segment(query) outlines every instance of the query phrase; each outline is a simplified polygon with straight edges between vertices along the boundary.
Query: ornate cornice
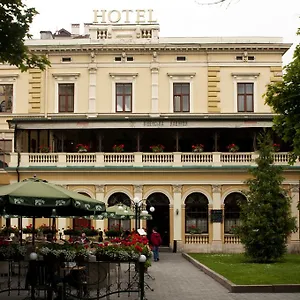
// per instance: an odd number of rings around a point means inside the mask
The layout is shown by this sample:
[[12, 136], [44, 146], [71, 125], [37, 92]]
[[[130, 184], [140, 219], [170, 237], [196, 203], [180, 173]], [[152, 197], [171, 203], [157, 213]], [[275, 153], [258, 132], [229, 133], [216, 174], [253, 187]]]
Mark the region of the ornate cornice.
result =
[[276, 52], [285, 53], [289, 48], [291, 44], [267, 44], [269, 45], [261, 44], [250, 45], [244, 44], [203, 44], [187, 45], [178, 43], [178, 45], [170, 44], [155, 44], [149, 45], [143, 44], [139, 45], [135, 44], [120, 44], [102, 45], [104, 44], [94, 45], [79, 44], [73, 45], [41, 45], [28, 46], [32, 52], [60, 53], [64, 52], [81, 53], [85, 53], [96, 55], [97, 53], [121, 51], [126, 52], [143, 52], [148, 51], [151, 56], [154, 52], [156, 57], [161, 52], [179, 51], [182, 52], [201, 52], [205, 53], [210, 52], [239, 52], [250, 51], [251, 53], [256, 52]]

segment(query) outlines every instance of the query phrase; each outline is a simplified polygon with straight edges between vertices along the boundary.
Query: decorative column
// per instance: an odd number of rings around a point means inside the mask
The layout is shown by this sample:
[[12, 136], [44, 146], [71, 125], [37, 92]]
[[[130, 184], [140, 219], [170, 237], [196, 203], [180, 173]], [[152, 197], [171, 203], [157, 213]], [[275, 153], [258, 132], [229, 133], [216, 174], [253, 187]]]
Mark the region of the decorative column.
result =
[[155, 52], [153, 52], [153, 61], [150, 68], [151, 70], [151, 113], [153, 114], [157, 114], [159, 113], [159, 109], [158, 105], [159, 101], [159, 91], [158, 93], [159, 87], [159, 65], [157, 62], [157, 53]]
[[[222, 251], [222, 232], [223, 224], [224, 220], [222, 218], [222, 222], [217, 221], [219, 220], [214, 220], [212, 224], [212, 247], [211, 249], [213, 253], [215, 251], [218, 252]], [[222, 210], [222, 209], [221, 200], [221, 185], [212, 185], [212, 199], [213, 201], [211, 214], [213, 212], [217, 212], [217, 210]], [[222, 211], [222, 215], [223, 215], [223, 211]]]
[[[136, 197], [140, 199], [138, 200], [142, 200], [143, 198], [143, 185], [134, 185], [134, 198]], [[145, 228], [146, 226], [146, 222], [144, 219], [143, 221], [139, 220], [140, 222], [137, 222], [137, 224], [140, 224], [140, 227]], [[135, 220], [132, 220], [131, 224], [131, 228], [135, 228], [136, 230], [139, 228], [136, 228], [135, 227]]]
[[300, 250], [300, 243], [299, 245], [300, 240], [299, 225], [300, 227], [299, 215], [299, 211], [297, 206], [299, 202], [299, 184], [295, 184], [297, 185], [291, 185], [291, 199], [292, 197], [291, 206], [291, 211], [292, 217], [295, 217], [296, 219], [296, 225], [298, 229], [298, 231], [294, 233], [292, 233], [290, 237], [291, 245], [293, 247], [298, 247], [298, 250]]
[[[98, 200], [102, 202], [104, 202], [104, 198], [105, 186], [103, 185], [96, 185], [95, 188], [96, 195], [95, 195], [96, 200]], [[97, 230], [98, 229], [100, 228], [103, 232], [104, 230], [104, 220], [96, 220], [94, 226]]]
[[[172, 211], [173, 224], [170, 224], [170, 232], [173, 233], [173, 241], [177, 241], [177, 243], [182, 243], [182, 207], [181, 203], [182, 197], [182, 185], [173, 185], [173, 213]], [[171, 216], [170, 214], [170, 218], [171, 220]], [[172, 236], [171, 234], [170, 237]]]
[[[88, 108], [88, 112], [91, 113], [95, 114], [96, 112], [96, 92], [97, 74], [97, 68], [96, 64], [90, 64], [88, 68], [89, 72], [89, 95]], [[95, 56], [92, 51], [91, 58], [93, 63], [94, 61], [94, 56]]]

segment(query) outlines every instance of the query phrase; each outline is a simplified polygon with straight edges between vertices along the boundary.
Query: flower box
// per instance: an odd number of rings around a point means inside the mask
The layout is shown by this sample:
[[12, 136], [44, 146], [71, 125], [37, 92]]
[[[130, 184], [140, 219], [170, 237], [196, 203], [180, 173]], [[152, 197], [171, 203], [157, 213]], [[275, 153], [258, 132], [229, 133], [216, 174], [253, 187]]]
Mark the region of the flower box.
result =
[[238, 152], [239, 150], [239, 146], [233, 143], [231, 145], [230, 143], [227, 147], [228, 151], [231, 152]]
[[113, 152], [123, 152], [124, 150], [124, 144], [115, 145], [117, 144], [115, 144], [112, 148]]
[[195, 144], [197, 145], [192, 145], [192, 151], [195, 152], [203, 152], [204, 150], [204, 145], [202, 144]]
[[153, 152], [163, 152], [165, 148], [162, 144], [156, 144], [158, 145], [154, 145], [150, 146], [150, 148], [152, 151]]
[[84, 144], [77, 144], [76, 146], [76, 150], [80, 153], [87, 152], [89, 151], [89, 146]]
[[51, 150], [52, 149], [48, 146], [43, 146], [45, 145], [39, 147], [40, 154], [41, 153], [49, 153]]

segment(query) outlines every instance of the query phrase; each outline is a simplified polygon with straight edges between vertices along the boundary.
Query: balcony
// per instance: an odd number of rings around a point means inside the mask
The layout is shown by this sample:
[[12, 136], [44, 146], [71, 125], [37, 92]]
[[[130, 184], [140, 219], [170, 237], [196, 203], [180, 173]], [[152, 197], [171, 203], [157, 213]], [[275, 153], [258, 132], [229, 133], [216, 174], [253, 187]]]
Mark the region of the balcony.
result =
[[[129, 153], [125, 152], [119, 153], [110, 153], [99, 152], [95, 153], [21, 153], [20, 168], [33, 167], [117, 167], [186, 167], [190, 166], [213, 167], [236, 166], [255, 166], [255, 160], [259, 155], [255, 152], [238, 152], [234, 153], [208, 152], [175, 152], [145, 153], [139, 152]], [[289, 153], [278, 152], [274, 154], [274, 162], [278, 165], [288, 165]], [[18, 153], [11, 153], [10, 157], [7, 157], [6, 162], [10, 168], [16, 168], [18, 165]], [[300, 166], [300, 162], [296, 162], [294, 166]]]

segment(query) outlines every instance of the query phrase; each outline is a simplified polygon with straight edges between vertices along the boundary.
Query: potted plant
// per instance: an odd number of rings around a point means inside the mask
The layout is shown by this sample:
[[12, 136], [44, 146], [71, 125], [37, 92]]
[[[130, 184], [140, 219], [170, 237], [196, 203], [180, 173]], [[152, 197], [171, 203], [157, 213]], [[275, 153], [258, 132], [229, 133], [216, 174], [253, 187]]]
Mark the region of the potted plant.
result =
[[86, 234], [86, 236], [97, 236], [99, 232], [92, 226], [91, 228], [84, 228], [83, 227], [82, 232]]
[[18, 234], [19, 230], [16, 226], [10, 227], [3, 226], [0, 231], [0, 235], [8, 236], [12, 233], [16, 234], [17, 232]]
[[48, 146], [43, 145], [39, 147], [40, 154], [41, 153], [49, 153], [51, 149], [49, 146]]
[[203, 152], [204, 150], [204, 145], [202, 144], [194, 144], [196, 145], [192, 145], [192, 151], [195, 152]]
[[228, 151], [231, 152], [237, 152], [239, 150], [239, 146], [233, 143], [231, 145], [230, 143], [227, 147]]
[[112, 148], [114, 152], [123, 152], [124, 150], [124, 144], [117, 144], [119, 145], [115, 144]]
[[84, 144], [77, 144], [76, 146], [76, 150], [80, 153], [84, 152], [88, 152], [89, 148], [89, 146]]
[[188, 233], [193, 234], [201, 234], [202, 232], [202, 230], [198, 227], [195, 225], [189, 225], [187, 229]]
[[164, 152], [162, 151], [166, 148], [161, 144], [156, 144], [158, 145], [154, 145], [150, 146], [150, 148], [152, 151], [153, 152]]
[[274, 143], [273, 146], [275, 152], [279, 152], [280, 150], [280, 144]]
[[75, 229], [72, 229], [69, 227], [63, 231], [64, 235], [77, 236], [81, 235], [80, 234], [80, 231]]
[[45, 235], [49, 233], [55, 234], [57, 231], [57, 230], [52, 228], [52, 227], [45, 224], [41, 225], [38, 229], [38, 231], [40, 231]]
[[33, 230], [33, 227], [31, 223], [30, 225], [27, 225], [24, 229], [23, 227], [22, 232], [25, 234], [29, 234], [36, 233], [39, 231], [36, 229]]

